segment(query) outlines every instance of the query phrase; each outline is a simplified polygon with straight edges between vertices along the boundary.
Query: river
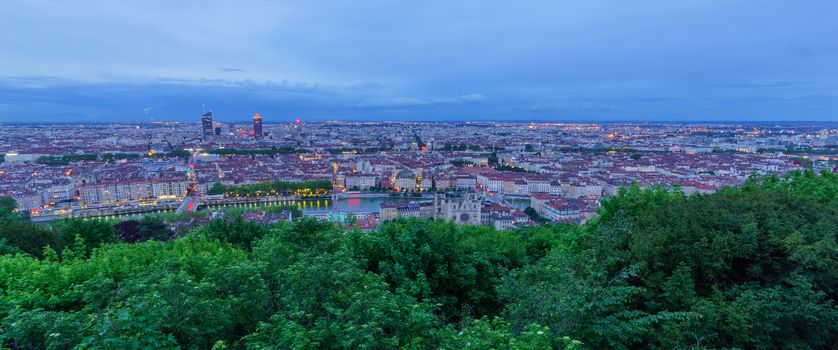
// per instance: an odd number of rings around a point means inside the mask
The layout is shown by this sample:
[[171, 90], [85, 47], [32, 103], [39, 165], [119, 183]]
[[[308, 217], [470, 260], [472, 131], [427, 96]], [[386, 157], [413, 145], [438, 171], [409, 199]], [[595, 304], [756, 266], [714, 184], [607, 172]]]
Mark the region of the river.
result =
[[239, 204], [221, 205], [208, 207], [209, 210], [224, 208], [257, 208], [265, 206], [296, 205], [303, 213], [319, 213], [331, 211], [335, 211], [345, 213], [375, 213], [379, 212], [381, 203], [397, 201], [401, 202], [431, 200], [430, 198], [383, 197], [375, 197], [373, 198], [339, 198], [336, 203], [329, 199], [308, 199], [292, 201], [283, 201], [263, 203]]
[[[241, 208], [257, 210], [260, 208], [268, 206], [276, 206], [293, 205], [300, 209], [304, 214], [321, 214], [333, 211], [344, 213], [378, 213], [380, 210], [380, 204], [384, 202], [391, 202], [428, 201], [432, 198], [388, 197], [375, 197], [373, 198], [339, 198], [336, 203], [326, 198], [269, 202], [240, 204], [212, 205], [208, 207], [201, 206], [199, 211], [214, 210], [219, 210], [231, 208]], [[159, 210], [142, 213], [123, 214], [102, 216], [97, 218], [112, 220], [124, 220], [138, 218], [145, 215], [164, 214], [170, 214], [174, 210]]]

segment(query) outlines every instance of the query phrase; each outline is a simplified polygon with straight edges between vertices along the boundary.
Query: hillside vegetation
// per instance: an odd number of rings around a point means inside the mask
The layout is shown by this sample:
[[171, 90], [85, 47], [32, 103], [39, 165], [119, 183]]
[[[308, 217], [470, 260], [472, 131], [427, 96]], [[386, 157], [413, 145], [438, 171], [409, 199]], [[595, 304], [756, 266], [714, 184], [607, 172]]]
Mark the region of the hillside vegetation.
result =
[[11, 349], [320, 349], [325, 348], [360, 349], [699, 349], [722, 348], [767, 349], [832, 349], [838, 342], [838, 175], [806, 172], [749, 181], [745, 185], [708, 195], [685, 196], [677, 190], [626, 188], [605, 201], [597, 218], [584, 225], [554, 225], [504, 231], [416, 219], [391, 221], [372, 232], [349, 231], [310, 219], [264, 227], [239, 220], [217, 221], [173, 239], [153, 219], [139, 223], [130, 244], [110, 223], [69, 219], [44, 228], [14, 214], [8, 201], [0, 205], [0, 343]]

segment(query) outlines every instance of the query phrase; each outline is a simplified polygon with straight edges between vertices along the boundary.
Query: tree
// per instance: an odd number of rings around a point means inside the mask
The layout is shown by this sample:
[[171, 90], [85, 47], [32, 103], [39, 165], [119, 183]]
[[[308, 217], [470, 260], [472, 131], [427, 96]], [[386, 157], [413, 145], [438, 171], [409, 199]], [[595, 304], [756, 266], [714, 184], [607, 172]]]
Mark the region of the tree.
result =
[[577, 349], [581, 348], [581, 342], [565, 337], [554, 339], [549, 328], [535, 324], [529, 325], [521, 332], [515, 332], [509, 324], [503, 319], [498, 317], [490, 320], [486, 317], [476, 320], [468, 319], [461, 323], [462, 327], [458, 330], [450, 328], [446, 331], [440, 349], [472, 349], [476, 350], [483, 349]]
[[56, 232], [61, 246], [64, 247], [73, 245], [77, 236], [81, 237], [84, 243], [85, 249], [82, 253], [86, 255], [93, 249], [105, 243], [113, 243], [117, 241], [116, 234], [114, 230], [114, 226], [109, 222], [76, 218], [77, 219], [63, 219], [53, 224], [53, 228]]
[[[452, 223], [411, 219], [400, 219], [387, 222], [377, 231], [350, 236], [350, 247], [369, 271], [381, 275], [394, 291], [402, 291], [420, 301], [442, 305], [438, 311], [443, 320], [458, 320], [463, 314], [495, 316], [503, 306], [495, 293], [507, 270], [518, 268], [531, 261], [539, 259], [545, 252], [536, 247], [540, 244], [534, 242], [544, 237], [540, 235], [502, 233], [486, 227], [459, 227]], [[541, 248], [548, 251], [551, 247], [549, 243]]]
[[[637, 267], [629, 285], [646, 291], [635, 297], [633, 310], [653, 314], [665, 312], [688, 313], [688, 317], [661, 325], [668, 331], [663, 336], [646, 339], [663, 347], [679, 347], [687, 344], [714, 347], [771, 348], [783, 346], [821, 348], [838, 341], [834, 320], [838, 315], [835, 305], [838, 277], [833, 267], [837, 263], [838, 199], [834, 174], [791, 173], [786, 178], [772, 177], [751, 180], [740, 188], [727, 188], [711, 195], [685, 196], [681, 193], [660, 188], [643, 190], [636, 186], [621, 190], [619, 194], [603, 202], [599, 218], [590, 227], [591, 233], [586, 244], [594, 254], [594, 260], [611, 276], [633, 266]], [[806, 317], [794, 310], [805, 310]]]
[[660, 349], [747, 348], [831, 349], [838, 341], [838, 269], [838, 174], [800, 172], [746, 181], [742, 187], [723, 189], [713, 194], [686, 196], [677, 189], [629, 187], [603, 201], [597, 217], [582, 225], [544, 225], [500, 231], [487, 226], [457, 226], [452, 223], [412, 218], [389, 221], [376, 230], [363, 232], [308, 218], [263, 227], [240, 219], [216, 221], [175, 238], [159, 217], [119, 223], [113, 229], [125, 242], [107, 243], [107, 223], [66, 220], [49, 226], [30, 223], [8, 209], [0, 221], [0, 348], [24, 349], [149, 348], [220, 349], [262, 348], [559, 349]]
[[278, 296], [278, 308], [268, 323], [262, 324], [256, 332], [247, 338], [248, 346], [255, 348], [395, 348], [420, 344], [428, 339], [436, 318], [428, 311], [428, 307], [407, 296], [390, 292], [386, 283], [378, 276], [361, 270], [347, 254], [339, 253], [335, 255], [308, 256], [275, 274], [281, 292]]
[[123, 241], [129, 243], [143, 242], [149, 240], [167, 240], [173, 238], [173, 233], [163, 221], [161, 218], [152, 216], [144, 216], [139, 221], [135, 220], [127, 220], [115, 225], [114, 228], [116, 235]]
[[114, 225], [114, 229], [117, 236], [123, 241], [128, 243], [132, 243], [140, 241], [139, 221], [133, 220], [126, 220]]
[[0, 197], [0, 216], [6, 217], [7, 216], [13, 215], [14, 210], [17, 209], [17, 204], [15, 199], [11, 197]]
[[57, 235], [54, 231], [46, 229], [45, 227], [25, 221], [16, 215], [8, 215], [4, 217], [0, 217], [0, 240], [4, 241], [6, 245], [36, 257], [43, 258], [43, 248], [48, 246], [54, 249], [60, 249], [61, 245]]
[[529, 218], [535, 222], [541, 224], [548, 223], [551, 221], [550, 220], [538, 214], [534, 208], [528, 206], [524, 211], [524, 212]]
[[85, 330], [89, 335], [85, 337], [77, 347], [81, 349], [179, 349], [177, 341], [173, 334], [167, 331], [167, 318], [171, 313], [171, 306], [167, 305], [158, 294], [153, 293], [146, 297], [132, 298], [124, 304], [120, 303], [108, 309], [101, 315], [95, 318], [91, 324]]
[[[567, 335], [595, 348], [625, 349], [652, 341], [656, 334], [655, 327], [668, 320], [682, 319], [686, 315], [668, 312], [655, 314], [632, 309], [632, 302], [643, 290], [632, 286], [628, 282], [634, 275], [634, 268], [629, 268], [612, 277], [591, 261], [592, 257], [580, 252], [554, 252], [537, 264], [526, 267], [522, 271], [512, 273], [501, 290], [501, 295], [509, 302], [504, 314], [516, 329], [522, 330], [531, 323], [542, 324], [557, 334]], [[560, 339], [553, 339], [558, 343]]]
[[[0, 257], [0, 286], [14, 289], [15, 295], [0, 295], [0, 343], [18, 348], [49, 348], [47, 344], [67, 344], [57, 348], [141, 348], [145, 346], [155, 348], [209, 348], [218, 341], [234, 343], [255, 330], [258, 322], [262, 320], [267, 291], [262, 274], [262, 264], [249, 260], [246, 252], [218, 242], [194, 237], [188, 237], [164, 242], [154, 241], [132, 244], [115, 244], [96, 249], [89, 259], [47, 259], [39, 261], [27, 256]], [[34, 320], [52, 322], [38, 325]], [[28, 278], [20, 279], [22, 273], [27, 274]]]
[[496, 152], [491, 152], [487, 158], [488, 163], [490, 166], [497, 165], [499, 164], [499, 160], [498, 156]]
[[210, 195], [218, 195], [223, 194], [227, 192], [227, 190], [226, 186], [221, 183], [217, 182], [215, 182], [208, 191], [207, 193]]
[[210, 221], [207, 225], [193, 230], [194, 234], [200, 235], [230, 243], [238, 247], [248, 250], [252, 247], [253, 241], [265, 235], [269, 232], [269, 228], [251, 221], [244, 220], [241, 215], [237, 215], [233, 220], [229, 221], [225, 218], [220, 218]]

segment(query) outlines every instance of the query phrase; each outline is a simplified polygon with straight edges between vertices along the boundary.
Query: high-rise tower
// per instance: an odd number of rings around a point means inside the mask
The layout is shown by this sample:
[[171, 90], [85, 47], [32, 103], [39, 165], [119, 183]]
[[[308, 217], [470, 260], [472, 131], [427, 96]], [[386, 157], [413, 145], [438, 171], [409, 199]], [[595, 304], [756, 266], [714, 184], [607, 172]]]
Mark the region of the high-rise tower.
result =
[[263, 137], [262, 117], [259, 113], [255, 113], [253, 116], [253, 125], [254, 137], [259, 138]]
[[202, 128], [203, 134], [205, 137], [209, 136], [214, 135], [214, 129], [213, 125], [212, 112], [210, 111], [202, 115]]

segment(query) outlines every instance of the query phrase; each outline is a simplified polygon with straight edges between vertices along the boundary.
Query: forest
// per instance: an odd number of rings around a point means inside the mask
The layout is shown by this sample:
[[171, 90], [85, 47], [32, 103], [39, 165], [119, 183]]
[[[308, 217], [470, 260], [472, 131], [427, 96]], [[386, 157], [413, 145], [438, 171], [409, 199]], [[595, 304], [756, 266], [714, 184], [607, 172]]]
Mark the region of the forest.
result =
[[398, 219], [368, 233], [306, 218], [265, 227], [239, 219], [220, 219], [176, 237], [160, 221], [149, 217], [127, 225], [93, 220], [64, 220], [47, 225], [33, 224], [14, 210], [14, 202], [0, 199], [0, 347], [14, 349], [677, 349], [833, 349], [838, 342], [838, 174], [808, 171], [748, 180], [745, 184], [706, 195], [685, 195], [678, 189], [627, 187], [603, 201], [597, 217], [583, 225], [551, 224], [501, 231], [484, 226], [461, 226], [432, 220]]

